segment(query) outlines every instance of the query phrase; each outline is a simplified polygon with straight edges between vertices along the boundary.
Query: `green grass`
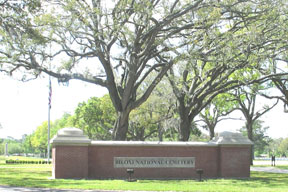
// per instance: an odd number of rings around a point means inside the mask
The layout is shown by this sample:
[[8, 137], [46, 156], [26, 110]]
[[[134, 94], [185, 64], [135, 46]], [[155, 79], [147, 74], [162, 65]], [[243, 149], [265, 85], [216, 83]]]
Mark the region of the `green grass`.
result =
[[128, 182], [121, 180], [90, 180], [54, 179], [49, 179], [51, 176], [51, 165], [38, 165], [38, 168], [16, 168], [18, 165], [11, 166], [5, 169], [3, 164], [0, 168], [0, 185], [47, 188], [70, 189], [93, 189], [116, 190], [129, 190], [164, 191], [188, 191], [211, 192], [274, 192], [284, 192], [288, 191], [288, 174], [278, 174], [258, 172], [252, 172], [250, 179], [211, 179], [200, 182], [193, 180], [170, 180], [166, 181], [152, 180], [140, 180], [136, 182]]
[[276, 168], [284, 169], [288, 169], [288, 165], [280, 165], [275, 167], [278, 167]]
[[[139, 180], [136, 182], [128, 182], [121, 180], [91, 180], [55, 179], [49, 179], [51, 176], [52, 165], [42, 164], [5, 164], [5, 160], [8, 159], [31, 160], [31, 158], [15, 157], [7, 157], [0, 156], [0, 185], [15, 186], [27, 187], [46, 188], [69, 189], [91, 189], [114, 190], [127, 190], [158, 191], [179, 191], [212, 192], [280, 192], [288, 191], [288, 174], [279, 174], [259, 172], [251, 172], [251, 178], [245, 179], [211, 179], [200, 182], [193, 180], [170, 180], [166, 181], [152, 180]], [[280, 165], [276, 168], [288, 169], [288, 165]], [[33, 159], [37, 161], [42, 159]]]

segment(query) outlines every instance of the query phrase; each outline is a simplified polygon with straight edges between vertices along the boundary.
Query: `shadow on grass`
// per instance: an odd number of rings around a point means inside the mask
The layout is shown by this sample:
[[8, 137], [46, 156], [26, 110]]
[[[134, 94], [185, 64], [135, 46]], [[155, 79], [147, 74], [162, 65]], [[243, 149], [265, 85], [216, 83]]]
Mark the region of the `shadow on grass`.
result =
[[252, 172], [250, 178], [242, 179], [224, 179], [208, 180], [208, 182], [212, 182], [216, 185], [238, 186], [236, 187], [254, 189], [261, 188], [278, 189], [287, 189], [288, 192], [288, 184], [287, 186], [288, 180], [288, 175], [286, 174], [267, 173], [265, 172]]

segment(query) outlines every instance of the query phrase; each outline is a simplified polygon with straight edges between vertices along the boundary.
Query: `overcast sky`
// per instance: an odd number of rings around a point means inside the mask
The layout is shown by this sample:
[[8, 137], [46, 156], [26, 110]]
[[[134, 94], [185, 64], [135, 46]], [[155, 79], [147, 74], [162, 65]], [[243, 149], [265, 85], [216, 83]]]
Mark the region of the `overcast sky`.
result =
[[[39, 79], [23, 83], [6, 76], [0, 73], [0, 88], [1, 92], [0, 97], [0, 122], [3, 128], [0, 131], [0, 138], [11, 136], [15, 138], [21, 138], [23, 134], [31, 134], [43, 121], [47, 121], [48, 117], [48, 95], [49, 91], [48, 86], [48, 78], [44, 79]], [[66, 112], [73, 113], [79, 102], [86, 101], [93, 96], [101, 96], [105, 94], [106, 90], [98, 86], [77, 81], [70, 81], [69, 86], [59, 85], [56, 79], [52, 79], [52, 97], [51, 120], [59, 119]]]
[[[47, 121], [48, 117], [48, 78], [35, 80], [23, 83], [6, 76], [0, 73], [0, 122], [3, 128], [0, 131], [0, 138], [4, 138], [8, 136], [11, 136], [15, 138], [21, 138], [23, 134], [31, 134], [43, 121]], [[65, 86], [57, 84], [57, 80], [52, 78], [52, 90], [53, 88], [52, 98], [51, 121], [59, 118], [66, 112], [73, 113], [79, 102], [86, 101], [93, 96], [101, 96], [107, 92], [105, 88], [75, 80], [70, 81], [69, 86]], [[288, 137], [288, 113], [283, 113], [283, 106], [282, 103], [261, 118], [265, 121], [264, 126], [269, 126], [270, 128], [268, 132], [269, 136], [275, 138], [284, 137]], [[228, 130], [233, 131], [240, 128], [244, 125], [244, 121], [223, 121], [216, 127], [216, 132]], [[236, 113], [232, 116], [240, 116], [240, 113]], [[262, 101], [262, 104], [267, 101]]]

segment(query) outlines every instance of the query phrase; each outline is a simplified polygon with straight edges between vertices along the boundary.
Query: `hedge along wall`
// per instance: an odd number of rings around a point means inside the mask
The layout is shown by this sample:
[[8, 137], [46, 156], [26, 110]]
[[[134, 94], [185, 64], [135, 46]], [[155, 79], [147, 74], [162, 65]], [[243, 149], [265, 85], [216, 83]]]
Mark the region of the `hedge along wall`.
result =
[[5, 163], [8, 164], [51, 164], [51, 161], [42, 160], [36, 161], [38, 160], [5, 160]]
[[75, 128], [65, 128], [58, 131], [57, 135], [51, 140], [53, 147], [52, 151], [53, 161], [53, 178], [60, 178], [119, 179], [127, 179], [127, 169], [133, 168], [134, 172], [133, 177], [140, 179], [184, 179], [199, 178], [195, 170], [202, 169], [204, 173], [203, 176], [207, 178], [228, 177], [250, 177], [250, 158], [252, 142], [238, 133], [226, 132], [220, 133], [218, 137], [209, 142], [146, 142], [124, 141], [91, 141], [83, 134], [82, 130]]

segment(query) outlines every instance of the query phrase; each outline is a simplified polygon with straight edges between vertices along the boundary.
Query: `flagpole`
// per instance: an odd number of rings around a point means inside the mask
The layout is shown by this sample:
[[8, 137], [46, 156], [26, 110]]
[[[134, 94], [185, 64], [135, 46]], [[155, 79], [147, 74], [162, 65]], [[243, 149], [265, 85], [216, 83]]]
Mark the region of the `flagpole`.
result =
[[47, 138], [48, 142], [47, 149], [47, 161], [49, 164], [50, 158], [50, 125], [51, 127], [50, 122], [50, 118], [51, 104], [52, 88], [51, 81], [51, 77], [49, 74], [49, 90], [48, 105], [48, 131], [47, 135], [48, 134]]
[[51, 102], [51, 90], [52, 92], [51, 85], [51, 77], [49, 74], [49, 98], [47, 99], [49, 99], [48, 103], [49, 101], [48, 106], [48, 134], [47, 139], [48, 137], [47, 153], [47, 161], [49, 164], [50, 158], [50, 118]]

